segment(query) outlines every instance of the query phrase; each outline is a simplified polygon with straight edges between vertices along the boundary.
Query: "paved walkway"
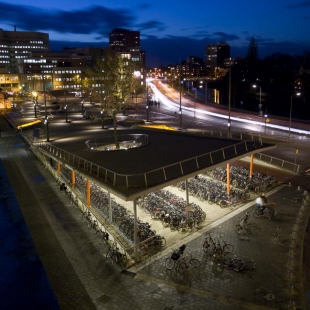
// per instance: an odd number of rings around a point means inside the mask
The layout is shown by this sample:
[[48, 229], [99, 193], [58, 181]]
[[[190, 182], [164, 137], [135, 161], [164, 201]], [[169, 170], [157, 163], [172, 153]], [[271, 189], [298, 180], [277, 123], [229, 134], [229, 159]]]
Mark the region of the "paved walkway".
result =
[[[60, 309], [150, 309], [154, 310], [185, 309], [286, 309], [294, 304], [300, 309], [306, 309], [302, 284], [301, 269], [301, 255], [303, 234], [309, 214], [309, 204], [303, 208], [299, 198], [304, 198], [304, 191], [310, 188], [298, 188], [296, 184], [303, 184], [299, 178], [291, 179], [291, 187], [285, 186], [269, 193], [269, 201], [275, 203], [278, 211], [276, 219], [270, 222], [263, 219], [255, 219], [251, 217], [247, 236], [240, 239], [233, 230], [240, 216], [248, 208], [254, 207], [250, 204], [230, 214], [223, 218], [211, 223], [198, 232], [177, 242], [176, 246], [186, 242], [193, 255], [202, 261], [202, 267], [199, 275], [188, 273], [183, 276], [167, 272], [163, 263], [172, 251], [168, 248], [156, 257], [151, 258], [146, 263], [136, 266], [125, 272], [114, 266], [103, 256], [106, 250], [95, 235], [81, 219], [81, 212], [72, 206], [66, 194], [60, 191], [56, 182], [29, 150], [20, 137], [8, 135], [0, 138], [1, 148], [0, 155], [14, 192], [59, 305]], [[258, 269], [250, 273], [239, 273], [223, 270], [214, 259], [203, 254], [201, 248], [204, 233], [210, 230], [215, 234], [224, 237], [235, 246], [235, 253], [255, 259]], [[21, 298], [20, 305], [13, 308], [0, 307], [3, 309], [49, 309], [48, 302], [42, 307], [25, 308]], [[20, 259], [13, 251], [0, 261], [1, 265], [11, 259]], [[278, 240], [272, 237], [279, 226], [281, 231]], [[34, 300], [39, 297], [34, 285], [32, 295]], [[36, 282], [35, 277], [29, 277], [29, 283]], [[12, 290], [7, 293], [16, 296], [16, 291]], [[1, 292], [6, 283], [1, 281]], [[3, 245], [5, 239], [1, 237]]]

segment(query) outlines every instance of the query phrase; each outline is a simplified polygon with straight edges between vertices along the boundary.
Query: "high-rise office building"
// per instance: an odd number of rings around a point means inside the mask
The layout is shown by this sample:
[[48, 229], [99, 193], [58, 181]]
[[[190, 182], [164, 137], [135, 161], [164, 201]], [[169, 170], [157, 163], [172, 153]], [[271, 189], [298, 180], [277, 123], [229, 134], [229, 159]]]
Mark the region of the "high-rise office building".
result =
[[141, 80], [141, 85], [145, 83], [145, 52], [141, 51], [140, 42], [140, 32], [127, 29], [116, 28], [109, 34], [109, 48], [118, 53], [123, 57], [130, 59], [134, 62], [136, 71], [142, 73], [138, 76]]
[[216, 73], [219, 68], [224, 68], [225, 66], [225, 59], [231, 58], [230, 57], [230, 45], [223, 41], [217, 44], [210, 44], [206, 45], [205, 52], [205, 62], [207, 73], [207, 74], [212, 76], [216, 76]]
[[45, 33], [37, 32], [32, 32], [16, 31], [16, 27], [14, 27], [14, 31], [5, 31], [0, 28], [0, 73], [18, 73], [18, 60], [23, 59], [30, 57], [33, 51], [50, 51], [49, 38], [49, 34]]

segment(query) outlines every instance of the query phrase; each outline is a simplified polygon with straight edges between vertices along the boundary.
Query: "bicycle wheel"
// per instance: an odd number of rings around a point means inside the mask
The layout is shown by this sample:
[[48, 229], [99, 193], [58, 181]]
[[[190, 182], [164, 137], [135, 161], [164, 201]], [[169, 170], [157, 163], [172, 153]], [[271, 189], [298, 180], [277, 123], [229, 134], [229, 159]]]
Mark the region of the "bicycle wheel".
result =
[[222, 257], [223, 253], [224, 253], [222, 249], [218, 248], [214, 248], [212, 252], [212, 256], [217, 259], [220, 259]]
[[163, 237], [161, 237], [161, 242], [160, 247], [163, 248], [166, 246], [166, 239]]
[[211, 251], [211, 247], [209, 243], [208, 242], [204, 242], [202, 246], [204, 252], [206, 253], [210, 253]]
[[120, 265], [122, 269], [126, 269], [128, 261], [127, 257], [125, 254], [120, 260]]
[[92, 228], [93, 224], [91, 220], [88, 220], [88, 227], [89, 229]]
[[170, 257], [166, 259], [165, 264], [166, 268], [170, 270], [174, 268], [175, 266], [175, 261]]
[[178, 262], [177, 271], [181, 274], [183, 274], [186, 270], [188, 267], [186, 263], [184, 262], [180, 262], [179, 264]]
[[190, 265], [197, 268], [200, 267], [201, 264], [199, 260], [197, 259], [194, 258], [190, 259]]
[[223, 251], [226, 252], [233, 252], [234, 248], [234, 246], [230, 244], [225, 244], [223, 248]]
[[257, 218], [261, 216], [259, 215], [257, 210], [255, 209], [252, 213], [253, 217]]
[[162, 222], [163, 227], [166, 227], [164, 228], [169, 227], [170, 221], [169, 223], [169, 218], [164, 218]]
[[111, 254], [111, 250], [109, 248], [108, 250], [104, 256], [107, 258], [110, 258]]
[[192, 267], [190, 273], [190, 277], [193, 279], [197, 279], [199, 278], [201, 273], [199, 268], [195, 267]]

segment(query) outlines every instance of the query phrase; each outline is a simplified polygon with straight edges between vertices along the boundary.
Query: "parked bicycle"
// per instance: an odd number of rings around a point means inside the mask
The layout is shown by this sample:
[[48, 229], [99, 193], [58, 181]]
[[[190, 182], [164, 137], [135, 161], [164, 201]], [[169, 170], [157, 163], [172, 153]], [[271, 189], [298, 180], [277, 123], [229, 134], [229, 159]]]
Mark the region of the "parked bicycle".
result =
[[88, 210], [87, 210], [83, 213], [82, 218], [83, 219], [85, 219], [88, 223], [89, 226], [92, 221], [92, 216], [90, 211]]
[[184, 274], [185, 271], [191, 268], [195, 268], [197, 271], [197, 268], [199, 268], [201, 264], [199, 260], [194, 258], [193, 258], [191, 254], [187, 254], [189, 255], [183, 256], [180, 259], [176, 261], [176, 269], [178, 273], [183, 274]]
[[246, 229], [246, 225], [250, 217], [250, 213], [248, 212], [246, 212], [238, 223], [237, 225], [236, 223], [235, 230], [238, 235], [243, 231]]
[[232, 255], [228, 254], [225, 258], [223, 262], [220, 264], [218, 264], [228, 270], [232, 270], [238, 272], [243, 272], [249, 270], [255, 270], [256, 268], [256, 262], [247, 258], [243, 257], [240, 257], [236, 255]]
[[95, 230], [95, 234], [97, 230], [99, 225], [98, 226], [98, 222], [95, 218], [94, 220], [90, 219], [88, 224], [88, 228], [90, 229], [94, 229]]
[[116, 244], [114, 244], [110, 246], [105, 256], [111, 259], [112, 265], [118, 265], [123, 269], [125, 269], [127, 267], [128, 259], [126, 253], [121, 253], [119, 250], [119, 249]]
[[176, 263], [183, 255], [186, 248], [186, 245], [184, 244], [176, 250], [173, 249], [173, 252], [171, 256], [166, 259], [165, 264], [166, 268], [170, 270], [174, 268], [176, 264]]
[[222, 258], [222, 256], [224, 256], [228, 253], [232, 252], [234, 250], [234, 246], [226, 241], [227, 240], [221, 240], [215, 239], [212, 235], [212, 233], [207, 233], [204, 238], [204, 242], [202, 244], [202, 248], [204, 252], [208, 253], [214, 257], [218, 259]]
[[269, 206], [266, 206], [263, 212], [259, 206], [256, 206], [256, 207], [252, 213], [253, 217], [258, 218], [267, 218], [269, 221], [275, 217], [277, 213], [275, 209]]

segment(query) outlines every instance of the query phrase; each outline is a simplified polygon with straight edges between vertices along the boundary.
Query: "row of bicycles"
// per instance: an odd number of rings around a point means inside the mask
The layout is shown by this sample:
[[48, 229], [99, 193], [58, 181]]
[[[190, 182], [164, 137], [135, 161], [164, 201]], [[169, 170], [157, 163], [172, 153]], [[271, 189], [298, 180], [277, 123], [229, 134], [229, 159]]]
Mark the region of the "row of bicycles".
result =
[[[237, 188], [243, 189], [247, 189], [252, 190], [258, 192], [264, 192], [269, 189], [277, 186], [279, 182], [275, 176], [270, 175], [266, 173], [253, 172], [251, 179], [250, 176], [249, 169], [243, 167], [237, 166], [230, 166], [230, 184]], [[206, 171], [206, 175], [212, 178], [227, 183], [227, 170], [226, 166], [221, 166], [207, 172]]]
[[215, 237], [212, 233], [208, 233], [204, 236], [204, 240], [202, 244], [202, 250], [206, 253], [210, 255], [219, 261], [218, 265], [228, 270], [232, 270], [238, 272], [243, 272], [249, 270], [256, 270], [256, 262], [253, 260], [246, 257], [237, 255], [233, 253], [234, 249], [234, 246], [223, 239], [219, 237]]
[[[188, 190], [190, 195], [196, 197], [202, 201], [206, 201], [210, 204], [216, 203], [222, 208], [230, 206], [235, 206], [241, 203], [245, 203], [250, 200], [250, 194], [248, 188], [240, 189], [232, 187], [228, 196], [226, 184], [220, 181], [212, 179], [209, 177], [200, 175], [193, 178], [190, 178], [187, 182]], [[181, 191], [183, 191], [186, 189], [185, 180], [174, 185]]]
[[150, 214], [151, 218], [156, 220], [160, 220], [164, 227], [169, 227], [173, 231], [177, 231], [181, 233], [185, 233], [191, 231], [196, 228], [202, 226], [206, 218], [206, 213], [196, 204], [192, 202], [189, 206], [184, 199], [170, 192], [170, 191], [161, 189], [155, 192], [142, 196], [137, 199], [137, 203], [146, 213]]

